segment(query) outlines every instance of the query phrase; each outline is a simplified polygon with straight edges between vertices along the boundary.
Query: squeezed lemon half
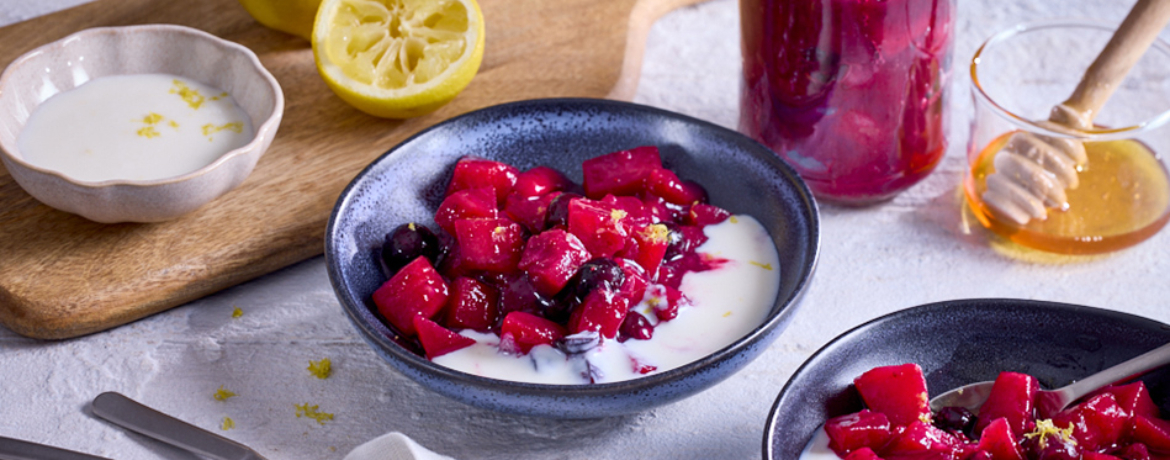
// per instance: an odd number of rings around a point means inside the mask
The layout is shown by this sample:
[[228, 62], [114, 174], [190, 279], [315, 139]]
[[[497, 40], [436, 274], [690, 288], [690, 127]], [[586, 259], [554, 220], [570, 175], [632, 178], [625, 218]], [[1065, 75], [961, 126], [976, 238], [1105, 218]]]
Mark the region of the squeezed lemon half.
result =
[[344, 101], [369, 114], [387, 118], [409, 118], [434, 111], [451, 100], [467, 86], [478, 71], [484, 51], [484, 25], [481, 11], [475, 0], [323, 0], [316, 18], [311, 41], [319, 73], [330, 88]]
[[311, 38], [314, 21], [321, 0], [239, 0], [240, 3], [251, 16], [258, 22], [267, 27], [299, 36], [306, 39]]

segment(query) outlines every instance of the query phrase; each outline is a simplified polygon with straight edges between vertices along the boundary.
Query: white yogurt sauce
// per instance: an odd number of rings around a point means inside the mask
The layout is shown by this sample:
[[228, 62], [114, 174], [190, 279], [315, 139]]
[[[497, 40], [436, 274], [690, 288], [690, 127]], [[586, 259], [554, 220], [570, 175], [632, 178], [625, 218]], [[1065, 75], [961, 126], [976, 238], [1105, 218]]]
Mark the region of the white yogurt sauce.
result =
[[817, 430], [813, 437], [807, 445], [801, 455], [799, 460], [841, 460], [829, 446], [830, 440], [822, 425]]
[[[752, 217], [739, 215], [722, 223], [705, 227], [704, 232], [710, 239], [697, 250], [729, 261], [718, 269], [685, 274], [680, 287], [692, 305], [682, 307], [675, 319], [656, 325], [651, 340], [606, 341], [592, 350], [571, 359], [555, 348], [545, 345], [534, 347], [526, 357], [498, 353], [499, 338], [495, 334], [464, 331], [460, 334], [476, 339], [475, 345], [434, 358], [435, 363], [468, 373], [505, 380], [552, 384], [588, 384], [588, 369], [592, 367], [596, 383], [630, 380], [645, 375], [636, 372], [633, 362], [658, 368], [653, 373], [662, 372], [695, 361], [729, 345], [762, 324], [777, 295], [780, 277], [778, 255], [769, 235], [762, 225]], [[647, 301], [654, 297], [652, 289], [648, 289], [647, 298], [634, 309], [644, 312], [652, 311]], [[651, 312], [647, 318], [654, 322], [654, 316]]]
[[251, 120], [230, 95], [218, 89], [184, 78], [162, 74], [138, 74], [101, 77], [49, 98], [34, 110], [16, 141], [24, 159], [33, 165], [60, 172], [71, 178], [87, 181], [164, 179], [193, 172], [213, 162], [225, 153], [248, 143], [255, 137]]

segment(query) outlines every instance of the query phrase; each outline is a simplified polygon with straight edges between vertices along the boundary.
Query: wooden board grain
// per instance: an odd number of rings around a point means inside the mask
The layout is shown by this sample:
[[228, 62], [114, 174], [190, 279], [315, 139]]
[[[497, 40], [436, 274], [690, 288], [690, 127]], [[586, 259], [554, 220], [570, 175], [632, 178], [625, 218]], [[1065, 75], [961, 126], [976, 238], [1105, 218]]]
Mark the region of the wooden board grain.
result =
[[668, 10], [702, 0], [480, 0], [487, 28], [485, 56], [479, 74], [458, 98], [432, 115], [403, 121], [383, 120], [360, 113], [334, 96], [317, 75], [310, 46], [305, 40], [267, 29], [254, 22], [234, 0], [169, 1], [165, 0], [102, 0], [0, 29], [0, 67], [28, 50], [88, 27], [170, 22], [197, 28], [251, 48], [282, 85], [286, 100], [284, 119], [271, 148], [242, 186], [179, 220], [155, 224], [100, 224], [44, 206], [25, 193], [0, 165], [0, 323], [23, 336], [52, 339], [74, 337], [125, 324], [322, 253], [327, 218], [341, 190], [365, 165], [405, 138], [430, 125], [465, 112], [508, 101], [548, 97], [595, 97], [632, 98], [637, 82], [644, 42], [651, 23]]

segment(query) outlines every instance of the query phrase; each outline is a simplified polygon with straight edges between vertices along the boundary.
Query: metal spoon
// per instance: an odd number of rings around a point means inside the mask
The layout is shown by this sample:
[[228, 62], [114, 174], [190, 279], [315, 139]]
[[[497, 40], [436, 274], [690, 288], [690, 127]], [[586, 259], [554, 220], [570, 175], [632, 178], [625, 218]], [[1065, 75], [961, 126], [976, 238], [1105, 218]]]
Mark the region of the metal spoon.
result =
[[265, 460], [262, 456], [246, 446], [197, 427], [141, 404], [119, 393], [113, 392], [106, 392], [97, 396], [92, 403], [93, 412], [100, 417], [120, 426], [179, 448], [216, 460]]
[[[1170, 363], [1170, 343], [1089, 376], [1081, 380], [1055, 390], [1040, 390], [1036, 397], [1036, 408], [1041, 418], [1050, 418], [1073, 402], [1100, 388], [1136, 377], [1162, 366]], [[986, 381], [966, 385], [941, 394], [930, 400], [930, 408], [934, 413], [946, 407], [960, 407], [968, 409], [977, 414], [980, 407], [991, 393], [994, 381]]]

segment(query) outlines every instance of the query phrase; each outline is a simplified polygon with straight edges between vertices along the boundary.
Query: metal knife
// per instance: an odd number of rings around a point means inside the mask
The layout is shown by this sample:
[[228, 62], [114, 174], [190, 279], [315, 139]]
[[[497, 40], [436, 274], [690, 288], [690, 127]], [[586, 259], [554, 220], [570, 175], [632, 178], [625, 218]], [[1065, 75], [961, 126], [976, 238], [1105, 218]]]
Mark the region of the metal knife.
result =
[[5, 437], [0, 437], [0, 460], [110, 460], [110, 459], [41, 444]]
[[97, 396], [92, 403], [93, 412], [100, 417], [114, 424], [160, 441], [215, 460], [266, 460], [261, 455], [248, 447], [185, 422], [148, 407], [116, 392], [106, 392]]

